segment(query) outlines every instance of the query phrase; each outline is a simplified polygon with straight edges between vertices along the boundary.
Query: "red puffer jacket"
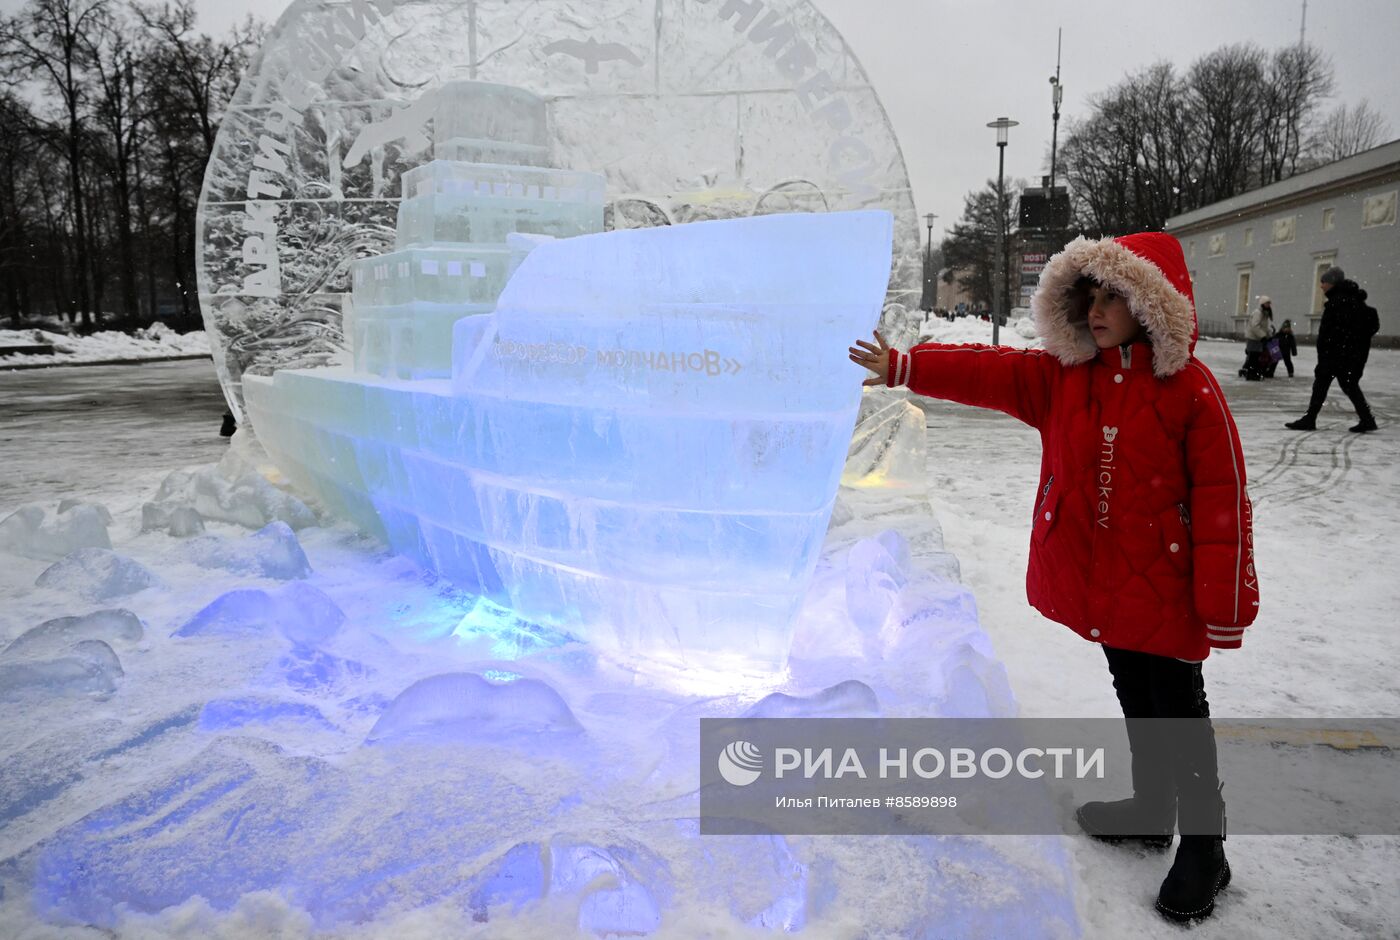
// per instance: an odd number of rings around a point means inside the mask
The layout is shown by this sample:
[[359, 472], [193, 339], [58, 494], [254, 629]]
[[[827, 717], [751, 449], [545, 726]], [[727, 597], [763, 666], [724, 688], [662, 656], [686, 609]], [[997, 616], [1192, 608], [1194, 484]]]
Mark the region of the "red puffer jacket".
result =
[[[891, 354], [890, 385], [906, 384], [917, 393], [1003, 411], [1040, 430], [1043, 449], [1040, 478], [1035, 498], [1027, 586], [1029, 602], [1049, 618], [1069, 626], [1086, 639], [1114, 647], [1191, 660], [1203, 660], [1211, 648], [1238, 648], [1260, 604], [1244, 464], [1238, 433], [1220, 387], [1209, 369], [1191, 356], [1197, 333], [1184, 257], [1175, 238], [1149, 233], [1102, 241], [1076, 240], [1048, 263], [1031, 306], [1045, 350], [930, 344]], [[1127, 297], [1130, 310], [1146, 327], [1151, 342], [1099, 351], [1069, 290], [1083, 273]]]

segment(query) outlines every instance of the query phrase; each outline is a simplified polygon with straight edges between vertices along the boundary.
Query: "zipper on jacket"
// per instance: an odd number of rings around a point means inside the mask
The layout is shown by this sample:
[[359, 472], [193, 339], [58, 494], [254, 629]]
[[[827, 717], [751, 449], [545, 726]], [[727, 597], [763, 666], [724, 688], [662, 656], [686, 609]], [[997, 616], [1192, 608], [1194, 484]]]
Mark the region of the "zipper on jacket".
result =
[[1191, 522], [1190, 515], [1184, 503], [1178, 503], [1176, 506], [1183, 526], [1190, 528]]
[[1048, 496], [1048, 494], [1054, 481], [1054, 475], [1051, 474], [1042, 490], [1042, 494], [1041, 499], [1037, 506], [1037, 511], [1044, 506]]

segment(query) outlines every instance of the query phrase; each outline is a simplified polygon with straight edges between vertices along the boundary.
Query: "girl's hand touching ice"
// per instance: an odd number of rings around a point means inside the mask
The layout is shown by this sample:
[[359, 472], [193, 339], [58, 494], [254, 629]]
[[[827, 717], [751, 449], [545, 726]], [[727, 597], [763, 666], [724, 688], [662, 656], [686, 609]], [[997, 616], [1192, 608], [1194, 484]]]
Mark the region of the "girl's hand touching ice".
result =
[[877, 344], [856, 340], [856, 346], [849, 347], [849, 357], [851, 361], [871, 371], [875, 374], [863, 382], [862, 386], [888, 385], [889, 360], [889, 347], [877, 329], [873, 334]]

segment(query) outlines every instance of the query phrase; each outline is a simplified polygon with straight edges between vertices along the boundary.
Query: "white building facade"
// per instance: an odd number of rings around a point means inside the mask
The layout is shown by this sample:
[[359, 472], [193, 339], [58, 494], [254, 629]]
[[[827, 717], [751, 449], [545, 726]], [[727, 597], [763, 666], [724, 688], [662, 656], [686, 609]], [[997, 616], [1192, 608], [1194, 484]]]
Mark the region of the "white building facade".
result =
[[1290, 318], [1299, 337], [1316, 333], [1324, 301], [1317, 279], [1328, 266], [1337, 265], [1364, 288], [1380, 317], [1380, 337], [1400, 338], [1400, 170], [1400, 144], [1398, 140], [1268, 186], [1168, 219], [1164, 229], [1179, 239], [1187, 256], [1202, 334], [1222, 335], [1242, 333], [1244, 321], [1261, 294], [1272, 298], [1275, 324]]

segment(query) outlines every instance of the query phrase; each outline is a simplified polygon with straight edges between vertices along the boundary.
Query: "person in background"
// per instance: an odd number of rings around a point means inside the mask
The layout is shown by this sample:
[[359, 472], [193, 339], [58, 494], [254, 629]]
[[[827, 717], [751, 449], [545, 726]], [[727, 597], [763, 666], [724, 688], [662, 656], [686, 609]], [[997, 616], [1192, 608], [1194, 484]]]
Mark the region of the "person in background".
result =
[[1327, 296], [1317, 338], [1317, 363], [1311, 399], [1304, 417], [1285, 424], [1288, 429], [1309, 431], [1316, 430], [1316, 421], [1334, 378], [1351, 401], [1359, 419], [1358, 424], [1347, 429], [1355, 434], [1378, 430], [1373, 414], [1359, 385], [1368, 358], [1371, 339], [1379, 328], [1377, 311], [1366, 304], [1367, 292], [1354, 281], [1346, 278], [1342, 268], [1332, 266], [1320, 276], [1320, 287]]
[[[1284, 365], [1290, 378], [1294, 377], [1295, 371], [1292, 360], [1293, 356], [1297, 356], [1297, 344], [1290, 319], [1285, 319], [1280, 326], [1276, 336]], [[1276, 361], [1270, 367], [1268, 374], [1271, 378], [1277, 365]]]
[[1265, 345], [1273, 332], [1271, 299], [1267, 296], [1259, 296], [1259, 306], [1250, 314], [1245, 328], [1246, 350], [1246, 361], [1238, 373], [1248, 381], [1257, 381], [1264, 377], [1265, 372], [1263, 361], [1267, 354]]

